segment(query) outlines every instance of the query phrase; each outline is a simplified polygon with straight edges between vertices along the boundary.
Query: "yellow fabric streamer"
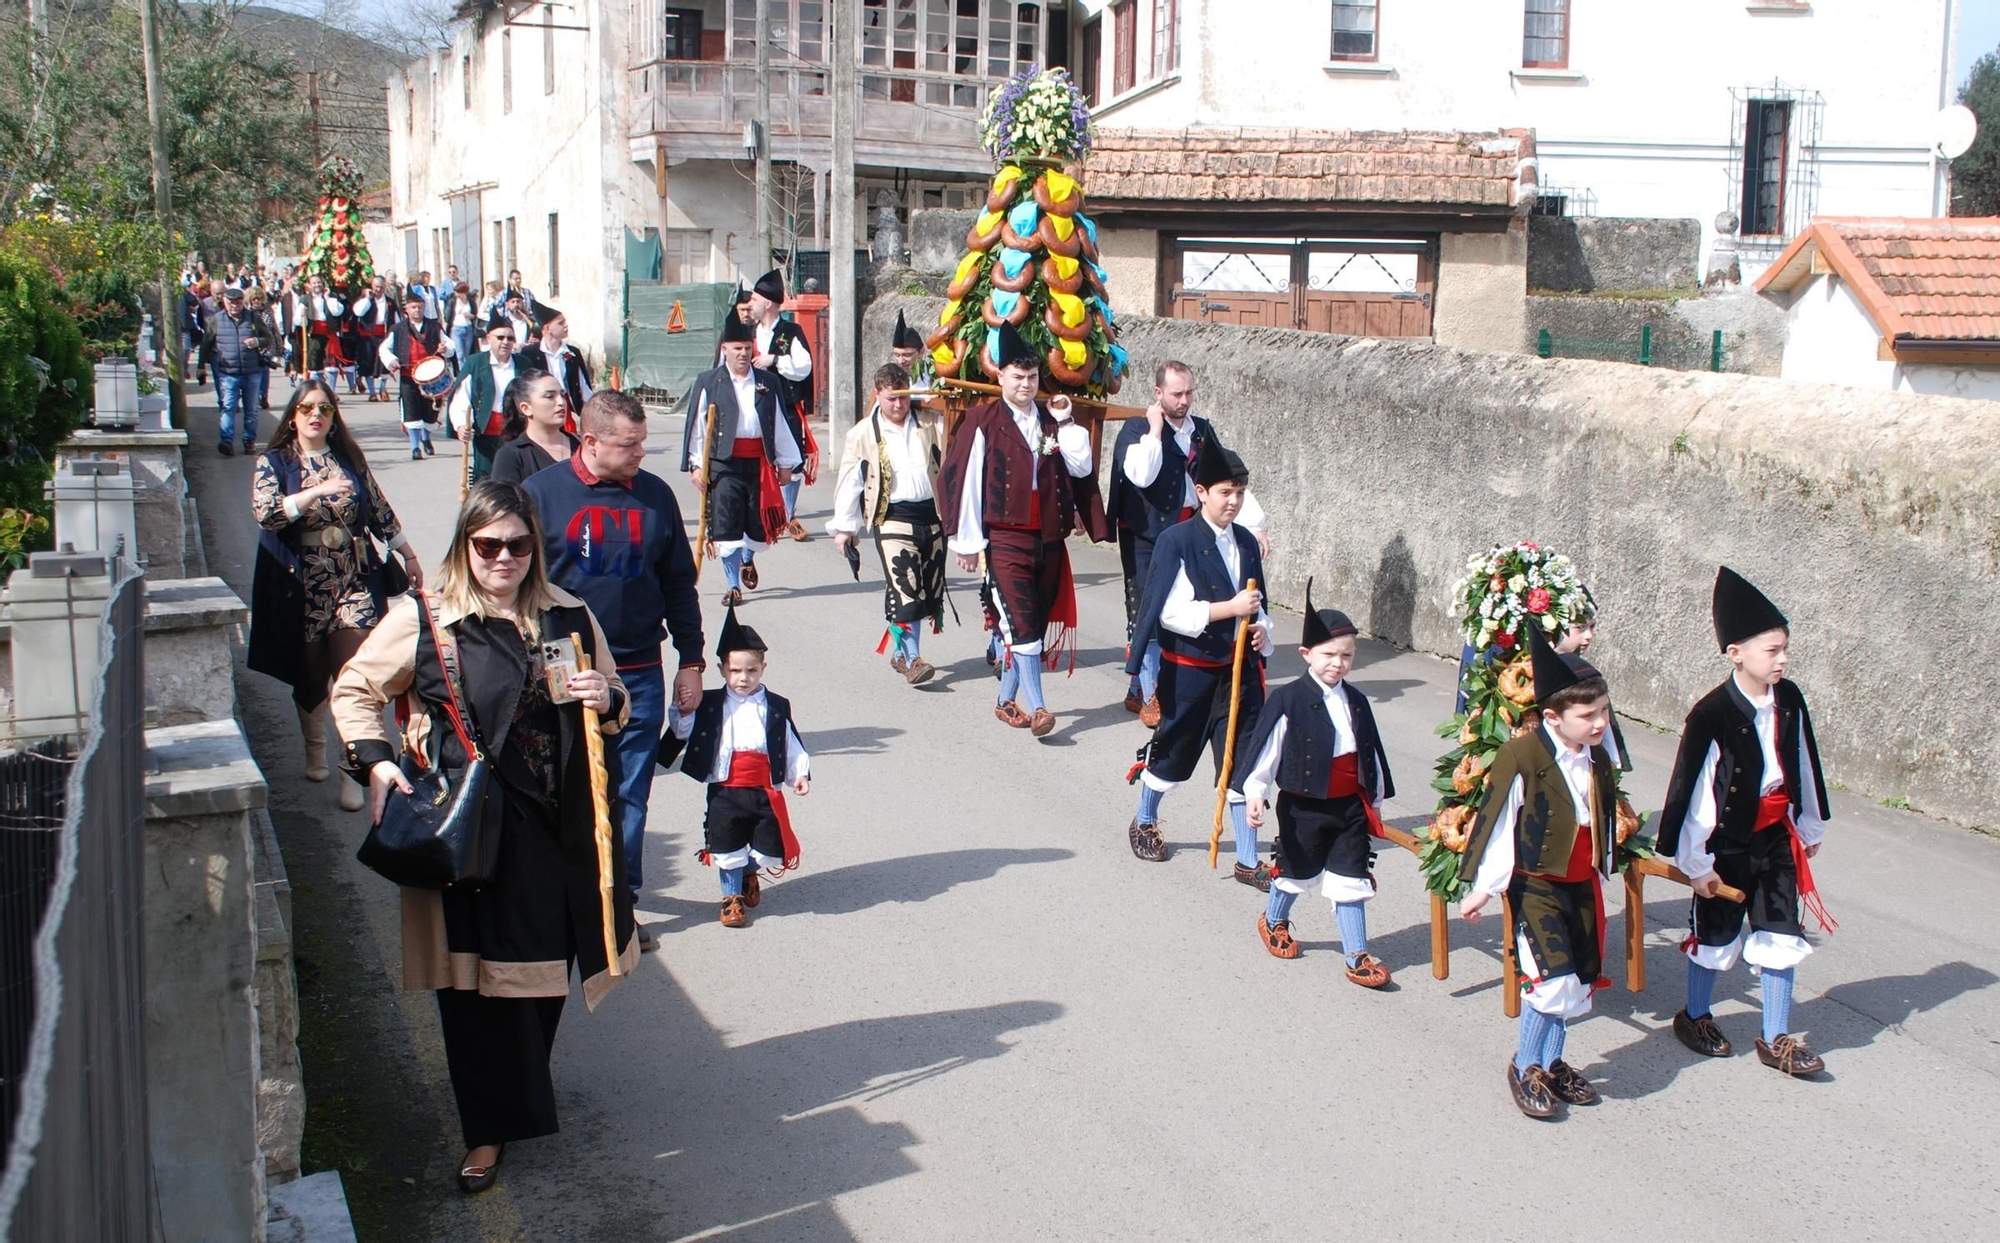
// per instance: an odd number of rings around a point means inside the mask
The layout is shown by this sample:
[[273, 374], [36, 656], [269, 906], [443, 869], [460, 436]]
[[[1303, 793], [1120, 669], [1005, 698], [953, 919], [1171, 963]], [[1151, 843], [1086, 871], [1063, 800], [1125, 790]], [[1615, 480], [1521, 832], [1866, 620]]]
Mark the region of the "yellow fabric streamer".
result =
[[1061, 340], [1059, 341], [1066, 364], [1073, 369], [1080, 369], [1088, 359], [1089, 355], [1087, 344], [1079, 341]]
[[955, 356], [955, 351], [949, 343], [943, 343], [932, 350], [931, 356], [936, 363], [941, 366], [950, 364]]
[[963, 257], [956, 271], [956, 280], [961, 283], [967, 280], [978, 265], [985, 252], [971, 251]]
[[1050, 258], [1053, 262], [1054, 268], [1059, 277], [1064, 280], [1069, 280], [1075, 276], [1080, 266], [1080, 262], [1077, 258], [1051, 253]]
[[992, 184], [992, 191], [997, 194], [1003, 194], [1012, 183], [1022, 177], [1023, 171], [1018, 165], [1009, 165], [1002, 168], [996, 176]]
[[1050, 300], [1058, 309], [1065, 326], [1073, 328], [1083, 324], [1086, 313], [1084, 303], [1079, 296], [1050, 289], [1049, 294]]
[[976, 223], [975, 230], [978, 234], [986, 234], [998, 226], [1004, 215], [1002, 212], [986, 211], [981, 214]]
[[1073, 221], [1068, 217], [1051, 213], [1049, 217], [1059, 239], [1067, 242], [1075, 228]]
[[947, 303], [941, 312], [937, 323], [941, 326], [949, 324], [957, 318], [961, 309], [961, 300], [955, 299]]
[[1050, 199], [1055, 202], [1064, 202], [1075, 192], [1076, 186], [1075, 180], [1059, 170], [1049, 170], [1043, 178], [1049, 192]]

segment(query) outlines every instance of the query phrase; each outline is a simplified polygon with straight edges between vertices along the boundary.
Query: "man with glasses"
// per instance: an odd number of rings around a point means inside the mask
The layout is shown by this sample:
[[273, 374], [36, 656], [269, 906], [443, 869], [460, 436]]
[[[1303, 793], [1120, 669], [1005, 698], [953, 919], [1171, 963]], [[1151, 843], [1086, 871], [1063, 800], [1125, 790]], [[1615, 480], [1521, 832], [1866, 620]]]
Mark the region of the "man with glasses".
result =
[[[655, 756], [668, 711], [660, 645], [670, 635], [679, 660], [672, 700], [682, 712], [693, 712], [701, 699], [704, 646], [693, 556], [675, 495], [662, 479], [644, 470], [646, 427], [644, 408], [628, 393], [607, 390], [595, 394], [580, 416], [581, 445], [568, 461], [538, 472], [522, 485], [540, 514], [550, 581], [582, 598], [598, 618], [630, 699], [630, 719], [610, 743], [618, 759], [612, 769], [616, 798], [614, 812], [622, 837], [628, 883], [640, 908], [646, 818]], [[639, 928], [641, 950], [653, 950], [655, 938], [642, 923]]]
[[447, 416], [454, 433], [461, 438], [470, 435], [473, 460], [469, 482], [476, 484], [490, 475], [494, 455], [500, 446], [505, 419], [504, 396], [517, 371], [513, 354], [517, 340], [512, 323], [496, 318], [485, 337], [486, 350], [472, 355], [467, 361], [450, 398]]

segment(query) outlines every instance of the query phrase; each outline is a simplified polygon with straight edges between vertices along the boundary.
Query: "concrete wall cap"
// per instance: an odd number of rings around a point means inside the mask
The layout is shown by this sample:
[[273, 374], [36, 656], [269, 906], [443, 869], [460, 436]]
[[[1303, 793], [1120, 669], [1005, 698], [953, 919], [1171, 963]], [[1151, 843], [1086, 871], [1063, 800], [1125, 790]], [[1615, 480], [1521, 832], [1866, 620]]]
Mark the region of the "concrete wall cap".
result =
[[265, 806], [269, 790], [238, 723], [232, 719], [148, 730], [146, 736], [149, 758], [145, 792], [148, 820], [250, 811]]

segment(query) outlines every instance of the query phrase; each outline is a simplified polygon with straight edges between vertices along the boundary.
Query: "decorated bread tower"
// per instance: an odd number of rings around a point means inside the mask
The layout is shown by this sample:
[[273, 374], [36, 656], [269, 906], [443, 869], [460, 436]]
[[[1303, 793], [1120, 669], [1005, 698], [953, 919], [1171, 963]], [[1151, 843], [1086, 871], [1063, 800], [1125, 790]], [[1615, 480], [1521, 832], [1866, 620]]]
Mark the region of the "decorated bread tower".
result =
[[[1537, 627], [1552, 646], [1560, 643], [1570, 626], [1592, 620], [1595, 606], [1568, 556], [1524, 542], [1496, 546], [1466, 561], [1467, 573], [1453, 586], [1449, 608], [1460, 627], [1469, 654], [1460, 667], [1461, 710], [1436, 731], [1453, 744], [1438, 761], [1433, 787], [1439, 797], [1419, 862], [1429, 892], [1455, 901], [1465, 888], [1457, 879], [1459, 861], [1484, 799], [1495, 751], [1510, 738], [1533, 729], [1539, 723], [1527, 631]], [[1619, 865], [1652, 852], [1638, 833], [1642, 823], [1621, 794], [1617, 802]]]
[[1116, 341], [1116, 320], [1109, 306], [1106, 275], [1098, 263], [1096, 225], [1085, 213], [1081, 164], [1091, 142], [1089, 110], [1065, 71], [1029, 69], [994, 92], [982, 120], [982, 143], [999, 165], [982, 211], [967, 237], [967, 249], [948, 288], [949, 301], [926, 342], [938, 376], [974, 380], [997, 378], [994, 327], [1010, 322], [1042, 359], [1043, 390], [1101, 399], [1119, 390], [1127, 359]]
[[347, 301], [367, 288], [376, 273], [363, 235], [360, 203], [361, 175], [357, 166], [346, 157], [335, 155], [321, 164], [322, 192], [318, 204], [318, 218], [307, 251], [305, 269], [308, 274], [321, 276], [329, 292]]

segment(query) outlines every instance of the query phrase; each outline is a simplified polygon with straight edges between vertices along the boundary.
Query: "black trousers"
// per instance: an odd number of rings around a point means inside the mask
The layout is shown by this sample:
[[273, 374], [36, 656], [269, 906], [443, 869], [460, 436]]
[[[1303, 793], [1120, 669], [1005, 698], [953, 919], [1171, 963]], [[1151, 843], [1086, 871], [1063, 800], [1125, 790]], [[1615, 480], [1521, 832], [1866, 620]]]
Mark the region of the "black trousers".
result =
[[436, 994], [449, 1072], [461, 1120], [465, 1149], [553, 1134], [559, 1130], [549, 1058], [566, 997], [498, 998], [467, 990], [441, 989]]

